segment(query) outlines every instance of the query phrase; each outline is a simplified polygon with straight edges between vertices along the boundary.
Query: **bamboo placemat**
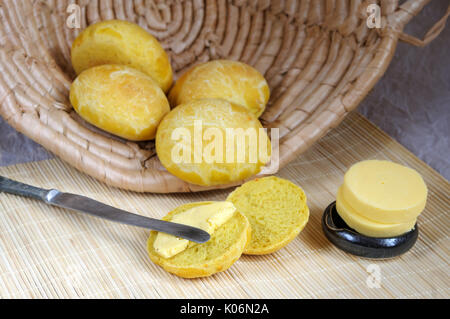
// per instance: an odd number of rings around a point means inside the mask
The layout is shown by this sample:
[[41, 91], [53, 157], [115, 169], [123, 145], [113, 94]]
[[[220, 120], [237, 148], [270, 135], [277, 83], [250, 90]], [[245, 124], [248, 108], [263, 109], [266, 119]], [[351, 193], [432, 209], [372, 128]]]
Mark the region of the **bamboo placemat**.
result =
[[[147, 256], [145, 247], [148, 231], [121, 225], [47, 206], [36, 201], [0, 193], [0, 298], [22, 297], [45, 298], [215, 298], [321, 298], [325, 297], [338, 298], [392, 298], [449, 297], [449, 213], [450, 209], [449, 182], [358, 114], [352, 113], [345, 121], [299, 158], [280, 171], [278, 175], [301, 185], [307, 193], [311, 214], [309, 223], [300, 235], [284, 249], [268, 256], [243, 256], [228, 271], [203, 279], [186, 280], [171, 275], [152, 263]], [[420, 235], [416, 245], [406, 254], [391, 260], [372, 261], [347, 254], [330, 244], [322, 232], [320, 223], [323, 210], [333, 200], [347, 168], [357, 161], [376, 158], [392, 160], [417, 169], [423, 176], [429, 188], [429, 197], [425, 211], [419, 218]], [[38, 186], [87, 195], [116, 207], [154, 217], [161, 217], [175, 207], [186, 202], [206, 200], [223, 200], [231, 190], [225, 190], [188, 194], [140, 194], [112, 188], [85, 175], [57, 159], [0, 168], [1, 175]], [[379, 267], [380, 282], [374, 281], [373, 267]]]

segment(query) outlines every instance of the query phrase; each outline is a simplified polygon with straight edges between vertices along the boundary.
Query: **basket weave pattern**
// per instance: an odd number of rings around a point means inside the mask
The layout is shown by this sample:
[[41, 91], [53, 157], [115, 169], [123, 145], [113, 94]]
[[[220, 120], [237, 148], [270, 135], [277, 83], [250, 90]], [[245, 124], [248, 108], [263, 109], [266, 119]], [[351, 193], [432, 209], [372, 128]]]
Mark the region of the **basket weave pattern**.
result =
[[[271, 89], [271, 98], [266, 111], [260, 119], [267, 128], [280, 128], [280, 166], [284, 166], [343, 120], [346, 114], [357, 107], [388, 67], [399, 39], [415, 45], [425, 45], [437, 36], [444, 27], [450, 11], [420, 40], [403, 33], [403, 27], [431, 0], [407, 0], [400, 6], [396, 0], [367, 1], [357, 0], [293, 0], [275, 1], [263, 0], [235, 1], [219, 0], [165, 1], [96, 0], [86, 1], [0, 0], [0, 114], [15, 128], [80, 170], [110, 185], [139, 192], [177, 192], [198, 191], [208, 189], [183, 182], [163, 169], [155, 153], [153, 142], [134, 143], [111, 136], [89, 125], [79, 118], [70, 105], [68, 99], [70, 84], [75, 75], [70, 62], [70, 48], [74, 39], [86, 26], [101, 20], [118, 19], [128, 20], [139, 24], [159, 39], [170, 56], [176, 78], [192, 65], [214, 59], [223, 58], [242, 61], [255, 67], [265, 76]], [[366, 9], [373, 2], [381, 7], [382, 28], [368, 28]], [[77, 4], [81, 10], [81, 28], [69, 28], [66, 24], [69, 4]]]

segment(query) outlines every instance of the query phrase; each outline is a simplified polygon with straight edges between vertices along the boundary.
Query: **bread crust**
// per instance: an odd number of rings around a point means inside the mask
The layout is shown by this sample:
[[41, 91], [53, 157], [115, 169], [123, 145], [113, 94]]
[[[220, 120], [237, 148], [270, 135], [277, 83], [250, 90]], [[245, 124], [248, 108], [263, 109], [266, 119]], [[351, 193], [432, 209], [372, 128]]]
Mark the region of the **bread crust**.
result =
[[217, 98], [224, 99], [244, 107], [258, 118], [264, 111], [270, 95], [269, 87], [265, 79], [261, 73], [249, 65], [241, 62], [228, 60], [215, 60], [197, 65], [191, 68], [180, 77], [170, 91], [169, 98], [172, 107], [197, 99], [212, 98]]
[[72, 64], [77, 74], [92, 67], [105, 64], [117, 64], [126, 65], [136, 69], [152, 77], [158, 84], [164, 92], [167, 92], [171, 86], [173, 81], [173, 74], [168, 55], [162, 47], [158, 40], [140, 26], [131, 22], [120, 20], [108, 20], [96, 23], [89, 26], [79, 34], [72, 44], [71, 55]]
[[135, 69], [122, 65], [101, 65], [86, 70], [79, 75], [71, 85], [70, 94], [70, 101], [76, 112], [84, 119], [91, 124], [110, 133], [131, 141], [147, 141], [155, 138], [157, 128], [161, 120], [170, 110], [169, 104], [163, 91], [151, 77]]
[[[244, 107], [219, 99], [203, 99], [189, 102], [178, 106], [165, 116], [158, 128], [156, 136], [156, 151], [161, 163], [170, 173], [183, 180], [192, 184], [204, 186], [224, 185], [244, 180], [260, 172], [262, 167], [269, 161], [271, 149], [270, 141], [259, 120], [250, 113]], [[251, 140], [243, 134], [253, 133], [256, 143], [247, 142], [241, 147], [238, 143], [238, 137], [227, 138], [230, 131]], [[214, 147], [214, 152], [220, 154], [220, 159], [213, 158], [209, 161], [205, 158], [211, 145], [215, 144], [216, 140], [220, 141], [220, 146]], [[202, 144], [200, 150], [202, 152], [200, 161], [196, 161], [194, 156], [199, 140]], [[205, 137], [207, 132], [212, 130], [222, 137], [212, 136], [210, 140]], [[228, 160], [227, 155], [231, 148], [235, 150], [234, 157]], [[187, 139], [188, 144], [184, 142], [182, 152], [180, 150], [181, 141], [185, 139], [184, 135], [190, 135]], [[201, 125], [199, 137], [196, 132], [196, 125]], [[265, 147], [267, 156], [261, 156], [260, 152]], [[237, 154], [245, 156], [244, 160], [239, 162]], [[174, 160], [174, 152], [180, 156], [179, 160]], [[188, 161], [183, 158], [186, 152]], [[174, 134], [182, 132], [183, 136]], [[255, 155], [255, 161], [250, 160]]]

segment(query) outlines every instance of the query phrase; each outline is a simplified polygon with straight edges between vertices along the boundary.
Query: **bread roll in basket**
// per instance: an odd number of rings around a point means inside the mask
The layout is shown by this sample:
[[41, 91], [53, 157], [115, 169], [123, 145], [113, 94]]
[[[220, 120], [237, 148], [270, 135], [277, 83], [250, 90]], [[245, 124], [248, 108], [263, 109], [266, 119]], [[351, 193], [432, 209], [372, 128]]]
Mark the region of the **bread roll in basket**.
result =
[[[70, 86], [75, 75], [70, 62], [70, 48], [74, 39], [86, 26], [101, 20], [120, 19], [137, 23], [156, 37], [168, 53], [176, 78], [192, 65], [214, 59], [238, 60], [252, 65], [264, 75], [271, 89], [271, 98], [266, 110], [260, 119], [266, 128], [279, 128], [279, 159], [281, 167], [287, 164], [342, 121], [346, 114], [356, 108], [384, 73], [394, 54], [399, 39], [419, 46], [427, 44], [442, 31], [450, 11], [421, 40], [403, 33], [404, 26], [431, 0], [406, 0], [400, 5], [398, 0], [365, 1], [361, 0], [195, 0], [189, 1], [165, 0], [45, 0], [0, 0], [0, 115], [12, 126], [79, 170], [115, 187], [141, 192], [157, 192], [161, 193], [199, 191], [209, 188], [188, 184], [170, 174], [160, 164], [155, 152], [154, 142], [134, 143], [108, 135], [82, 121], [73, 110], [68, 99]], [[231, 186], [221, 185], [214, 188]]]

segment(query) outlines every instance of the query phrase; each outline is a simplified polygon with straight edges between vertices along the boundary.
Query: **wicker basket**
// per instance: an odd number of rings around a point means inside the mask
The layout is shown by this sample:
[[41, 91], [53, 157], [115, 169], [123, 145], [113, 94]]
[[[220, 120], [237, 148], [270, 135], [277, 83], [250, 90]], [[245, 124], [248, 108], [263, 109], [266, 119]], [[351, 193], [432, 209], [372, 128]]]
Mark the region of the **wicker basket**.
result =
[[[178, 192], [197, 191], [207, 189], [183, 182], [162, 168], [154, 151], [154, 142], [132, 143], [106, 134], [86, 124], [73, 111], [68, 100], [68, 93], [74, 74], [70, 62], [70, 46], [77, 34], [89, 24], [106, 19], [123, 19], [138, 23], [158, 38], [171, 57], [173, 67], [177, 76], [193, 64], [219, 58], [239, 60], [251, 64], [264, 74], [270, 85], [272, 94], [268, 107], [261, 119], [265, 127], [280, 127], [280, 166], [285, 165], [331, 129], [339, 124], [346, 114], [357, 107], [385, 71], [392, 58], [399, 39], [415, 45], [425, 45], [437, 36], [444, 27], [450, 11], [420, 40], [403, 33], [403, 27], [431, 0], [409, 0], [400, 5], [397, 0], [364, 1], [360, 0], [286, 0], [280, 1], [258, 0], [239, 1], [215, 0], [170, 1], [154, 0], [98, 0], [84, 1], [62, 0], [0, 0], [0, 114], [15, 128], [80, 170], [110, 185], [139, 192]], [[381, 8], [381, 28], [369, 28], [367, 22], [367, 7], [374, 3]], [[80, 28], [68, 27], [68, 17], [75, 17], [79, 8]]]

